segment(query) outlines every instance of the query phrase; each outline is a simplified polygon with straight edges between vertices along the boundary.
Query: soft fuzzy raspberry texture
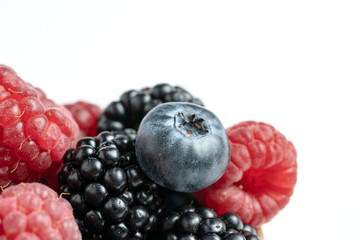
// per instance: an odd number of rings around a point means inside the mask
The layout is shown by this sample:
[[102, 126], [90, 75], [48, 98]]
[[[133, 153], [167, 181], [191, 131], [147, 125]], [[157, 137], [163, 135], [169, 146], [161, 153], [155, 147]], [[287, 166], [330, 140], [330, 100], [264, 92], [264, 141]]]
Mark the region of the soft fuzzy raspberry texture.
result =
[[45, 94], [39, 89], [24, 81], [10, 68], [0, 64], [0, 185], [3, 189], [7, 186], [21, 182], [31, 182], [56, 176], [56, 171], [61, 169], [62, 162], [62, 158], [66, 150], [74, 145], [78, 135], [78, 126], [72, 117], [70, 112], [63, 107], [55, 105], [51, 100], [47, 99]]
[[38, 183], [23, 183], [12, 186], [5, 189], [0, 196], [0, 239], [17, 240], [77, 240], [81, 240], [81, 234], [74, 219], [71, 206], [66, 200], [58, 197], [57, 193], [45, 185]]
[[199, 201], [210, 207], [215, 209], [220, 214], [227, 212], [237, 212], [245, 222], [257, 227], [270, 220], [287, 204], [292, 193], [297, 180], [297, 170], [296, 151], [292, 143], [270, 125], [265, 123], [249, 121], [240, 123], [226, 130], [228, 135], [231, 151], [231, 161], [225, 173], [220, 180], [211, 186], [196, 193], [196, 195]]
[[88, 102], [82, 101], [77, 101], [77, 102], [69, 104], [63, 105], [72, 113], [73, 117], [78, 124], [80, 129], [79, 139], [83, 138], [84, 137], [93, 137], [97, 135], [97, 126], [98, 118], [102, 111], [101, 110], [97, 105]]

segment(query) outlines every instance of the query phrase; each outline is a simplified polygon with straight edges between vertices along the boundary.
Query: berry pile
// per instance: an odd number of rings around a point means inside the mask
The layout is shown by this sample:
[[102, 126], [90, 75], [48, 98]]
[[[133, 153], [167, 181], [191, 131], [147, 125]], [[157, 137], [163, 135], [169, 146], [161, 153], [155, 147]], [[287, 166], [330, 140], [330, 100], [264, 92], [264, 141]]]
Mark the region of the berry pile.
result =
[[292, 143], [270, 125], [258, 122], [243, 122], [225, 129], [217, 116], [204, 107], [200, 100], [181, 87], [161, 84], [139, 90], [130, 90], [121, 95], [120, 100], [110, 103], [103, 111], [96, 105], [81, 101], [61, 106], [48, 99], [43, 91], [22, 80], [11, 68], [0, 64], [0, 191], [0, 239], [18, 240], [47, 239], [118, 239], [122, 240], [195, 239], [259, 240], [262, 236], [257, 230], [265, 223], [269, 221], [288, 203], [297, 180], [296, 151]]

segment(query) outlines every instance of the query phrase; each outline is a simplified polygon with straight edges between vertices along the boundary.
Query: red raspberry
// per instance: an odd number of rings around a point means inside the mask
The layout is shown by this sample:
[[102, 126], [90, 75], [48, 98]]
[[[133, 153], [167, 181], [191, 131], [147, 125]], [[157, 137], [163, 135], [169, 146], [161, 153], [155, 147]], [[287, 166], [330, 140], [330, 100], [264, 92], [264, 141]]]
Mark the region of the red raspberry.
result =
[[5, 189], [0, 196], [0, 239], [18, 240], [21, 239], [25, 240], [40, 239], [46, 240], [48, 239], [59, 240], [63, 239], [72, 240], [81, 240], [81, 234], [75, 221], [72, 211], [71, 205], [64, 199], [58, 197], [57, 193], [45, 185], [38, 183], [23, 183], [12, 186]]
[[220, 180], [211, 186], [196, 193], [196, 195], [200, 202], [216, 210], [220, 214], [227, 212], [235, 212], [239, 214], [244, 222], [256, 227], [260, 226], [271, 219], [287, 204], [295, 186], [297, 178], [297, 172], [296, 151], [292, 143], [286, 139], [283, 135], [268, 124], [250, 121], [240, 123], [226, 130], [228, 135], [231, 151], [231, 161], [225, 173]]
[[79, 101], [71, 104], [66, 104], [65, 107], [72, 113], [73, 117], [78, 124], [80, 129], [80, 133], [79, 138], [88, 137], [93, 137], [97, 135], [97, 124], [98, 118], [101, 112], [102, 112], [100, 108], [96, 105], [83, 101]]
[[70, 112], [63, 107], [55, 105], [51, 100], [47, 99], [44, 93], [39, 89], [35, 88], [18, 77], [14, 71], [8, 67], [0, 64], [0, 185], [3, 189], [11, 183], [27, 182], [38, 181], [47, 177], [56, 175], [56, 171], [61, 169], [62, 162], [62, 158], [66, 150], [70, 148], [74, 145], [78, 135], [78, 126], [72, 117]]

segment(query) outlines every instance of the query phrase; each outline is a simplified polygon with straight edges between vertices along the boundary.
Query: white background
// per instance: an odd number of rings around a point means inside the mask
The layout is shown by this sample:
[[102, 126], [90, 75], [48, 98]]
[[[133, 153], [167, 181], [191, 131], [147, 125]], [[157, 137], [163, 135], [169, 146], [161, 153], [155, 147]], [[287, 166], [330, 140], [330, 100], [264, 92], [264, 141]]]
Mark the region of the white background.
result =
[[216, 113], [226, 127], [245, 120], [254, 120], [270, 123], [293, 142], [298, 152], [298, 182], [290, 202], [272, 221], [263, 226], [266, 240], [309, 239], [359, 239], [360, 192], [360, 121], [359, 112], [360, 97], [358, 84], [360, 80], [360, 1], [332, 0], [271, 1], [51, 1], [2, 1], [0, 3], [0, 62], [12, 67], [25, 80], [43, 89], [51, 99], [59, 103], [69, 103], [78, 100], [85, 100], [103, 106], [116, 99], [126, 90], [137, 89], [163, 82], [182, 86], [203, 100], [207, 107]]

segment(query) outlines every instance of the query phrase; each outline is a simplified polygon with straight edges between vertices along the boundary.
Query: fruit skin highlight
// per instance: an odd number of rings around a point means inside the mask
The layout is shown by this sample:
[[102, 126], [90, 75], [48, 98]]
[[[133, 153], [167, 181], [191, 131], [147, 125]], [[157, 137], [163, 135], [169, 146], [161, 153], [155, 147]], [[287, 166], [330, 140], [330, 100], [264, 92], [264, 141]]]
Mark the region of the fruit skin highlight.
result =
[[34, 182], [38, 181], [51, 182], [55, 186], [57, 181], [53, 179], [59, 169], [60, 171], [62, 157], [66, 150], [74, 145], [79, 132], [78, 126], [67, 109], [56, 104], [47, 98], [43, 91], [22, 80], [12, 69], [4, 65], [0, 65], [0, 185], [3, 189], [11, 184], [23, 182]]
[[175, 191], [184, 192], [193, 192], [204, 188], [210, 185], [219, 179], [225, 171], [230, 159], [230, 150], [228, 141], [225, 130], [219, 119], [211, 112], [205, 108], [191, 103], [177, 103], [173, 102], [159, 105], [149, 112], [142, 121], [139, 128], [136, 143], [136, 153], [139, 164], [148, 177], [160, 185]]
[[38, 183], [21, 183], [7, 188], [0, 194], [0, 239], [21, 239], [28, 240], [32, 239], [43, 240], [53, 239], [54, 240], [81, 240], [81, 234], [75, 221], [70, 204], [64, 199], [58, 197], [57, 193], [45, 185]]
[[297, 163], [296, 159], [297, 155], [294, 145], [272, 126], [266, 123], [251, 121], [246, 121], [238, 124], [226, 130], [229, 138], [231, 153], [231, 161], [226, 171], [219, 181], [205, 189], [195, 193], [198, 200], [203, 204], [214, 209], [220, 214], [230, 211], [238, 213], [245, 223], [249, 223], [256, 228], [269, 221], [282, 209], [286, 206], [293, 192], [297, 179]]

